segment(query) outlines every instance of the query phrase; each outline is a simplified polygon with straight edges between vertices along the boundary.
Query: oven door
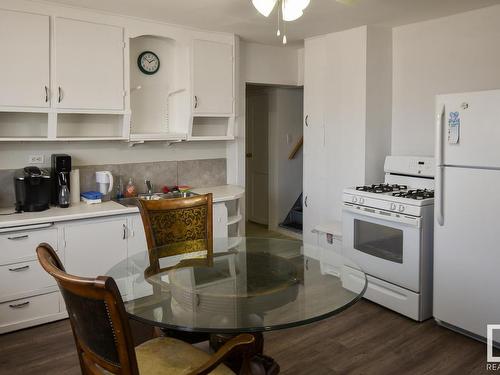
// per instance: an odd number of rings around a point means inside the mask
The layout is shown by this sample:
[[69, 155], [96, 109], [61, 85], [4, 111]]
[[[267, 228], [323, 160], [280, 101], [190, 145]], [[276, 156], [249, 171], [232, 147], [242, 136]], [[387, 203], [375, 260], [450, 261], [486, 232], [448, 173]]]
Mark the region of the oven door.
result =
[[419, 293], [421, 239], [422, 227], [420, 218], [400, 214], [367, 207], [353, 205], [345, 203], [343, 209], [343, 250], [346, 257], [354, 262], [351, 266], [358, 266], [365, 273]]

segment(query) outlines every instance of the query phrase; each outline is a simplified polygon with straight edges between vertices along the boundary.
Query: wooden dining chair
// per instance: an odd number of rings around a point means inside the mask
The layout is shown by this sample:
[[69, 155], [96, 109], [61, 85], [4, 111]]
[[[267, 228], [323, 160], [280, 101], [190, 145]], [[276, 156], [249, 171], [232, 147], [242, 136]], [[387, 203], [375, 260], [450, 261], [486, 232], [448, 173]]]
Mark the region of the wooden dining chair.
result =
[[[138, 204], [146, 236], [150, 266], [145, 271], [146, 279], [163, 271], [160, 265], [160, 259], [184, 254], [195, 253], [206, 250], [205, 258], [198, 261], [211, 261], [213, 256], [213, 228], [212, 205], [212, 194], [164, 200], [139, 200]], [[161, 329], [164, 335], [182, 340], [191, 343], [196, 343], [209, 340], [210, 335], [202, 333], [184, 332], [166, 329]], [[154, 283], [153, 288], [159, 288]]]
[[211, 259], [213, 251], [212, 194], [184, 198], [161, 200], [139, 200], [138, 204], [145, 231], [150, 263], [149, 272], [155, 273], [160, 271], [160, 259], [172, 256], [206, 251], [206, 258]]
[[145, 342], [134, 348], [127, 314], [121, 296], [114, 279], [110, 277], [84, 278], [67, 274], [55, 251], [47, 244], [40, 244], [37, 249], [38, 258], [43, 268], [56, 279], [65, 301], [73, 332], [83, 375], [93, 374], [150, 375], [168, 374], [173, 375], [202, 375], [206, 374], [221, 375], [235, 374], [221, 362], [235, 355], [242, 355], [244, 361], [239, 375], [252, 375], [250, 367], [250, 357], [254, 352], [254, 336], [247, 334], [241, 334], [228, 342], [212, 356], [182, 341], [167, 337], [159, 337]]

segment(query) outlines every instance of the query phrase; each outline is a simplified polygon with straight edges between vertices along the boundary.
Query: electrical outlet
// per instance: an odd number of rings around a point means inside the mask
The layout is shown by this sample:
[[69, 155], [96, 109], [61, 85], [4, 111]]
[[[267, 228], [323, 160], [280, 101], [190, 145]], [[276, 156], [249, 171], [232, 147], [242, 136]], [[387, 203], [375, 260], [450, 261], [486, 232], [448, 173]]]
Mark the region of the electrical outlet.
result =
[[28, 158], [28, 163], [31, 164], [44, 164], [44, 155], [30, 155]]

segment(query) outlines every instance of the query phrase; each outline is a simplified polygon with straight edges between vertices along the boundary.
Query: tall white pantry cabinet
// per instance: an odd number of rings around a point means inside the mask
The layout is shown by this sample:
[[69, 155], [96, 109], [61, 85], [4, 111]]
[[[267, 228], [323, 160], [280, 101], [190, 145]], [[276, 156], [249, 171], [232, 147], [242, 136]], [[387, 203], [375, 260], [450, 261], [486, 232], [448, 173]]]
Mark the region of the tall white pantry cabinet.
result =
[[383, 164], [385, 156], [390, 153], [391, 108], [392, 94], [392, 34], [390, 29], [364, 26], [357, 28], [312, 38], [305, 40], [304, 70], [304, 129], [303, 238], [306, 249], [314, 249], [318, 244], [318, 237], [315, 230], [318, 226], [341, 220], [342, 212], [342, 190], [349, 186], [380, 182], [383, 178]]

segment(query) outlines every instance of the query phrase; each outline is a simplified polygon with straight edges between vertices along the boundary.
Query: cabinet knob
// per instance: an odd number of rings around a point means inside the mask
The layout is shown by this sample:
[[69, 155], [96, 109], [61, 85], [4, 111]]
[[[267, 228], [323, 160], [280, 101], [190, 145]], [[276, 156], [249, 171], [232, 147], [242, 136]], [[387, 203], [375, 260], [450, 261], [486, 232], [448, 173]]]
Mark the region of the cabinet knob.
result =
[[198, 108], [198, 98], [195, 94], [194, 99], [194, 107], [195, 109]]
[[58, 88], [58, 103], [61, 103], [62, 99], [62, 90], [60, 86]]
[[309, 117], [309, 115], [306, 115], [305, 118], [305, 126], [308, 127], [309, 125], [309, 121], [308, 123]]
[[47, 103], [49, 99], [49, 94], [48, 87], [46, 86], [44, 86], [45, 92], [45, 102]]

